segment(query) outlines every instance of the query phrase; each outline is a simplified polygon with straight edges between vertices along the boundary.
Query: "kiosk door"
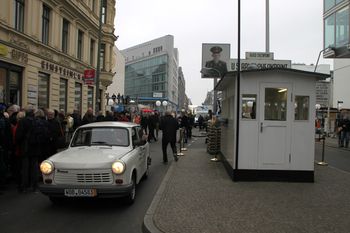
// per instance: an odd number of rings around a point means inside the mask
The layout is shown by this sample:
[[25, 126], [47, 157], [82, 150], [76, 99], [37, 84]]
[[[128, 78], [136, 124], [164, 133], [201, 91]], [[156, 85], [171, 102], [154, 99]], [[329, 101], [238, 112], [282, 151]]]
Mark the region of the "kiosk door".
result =
[[290, 161], [289, 156], [290, 156], [291, 128], [291, 101], [292, 85], [288, 83], [261, 83], [260, 88], [260, 102], [259, 125], [259, 146], [258, 158], [259, 168], [266, 169], [288, 169]]

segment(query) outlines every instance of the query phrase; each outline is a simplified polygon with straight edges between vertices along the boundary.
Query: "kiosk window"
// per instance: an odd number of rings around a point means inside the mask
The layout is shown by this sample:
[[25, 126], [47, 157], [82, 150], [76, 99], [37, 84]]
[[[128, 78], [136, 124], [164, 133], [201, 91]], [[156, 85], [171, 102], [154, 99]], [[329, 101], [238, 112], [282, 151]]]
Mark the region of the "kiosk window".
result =
[[265, 120], [276, 121], [286, 121], [287, 111], [287, 89], [285, 88], [266, 88], [265, 91], [265, 95], [264, 118]]
[[242, 119], [256, 119], [256, 103], [257, 95], [253, 94], [243, 94], [242, 97]]
[[309, 96], [295, 96], [295, 101], [294, 105], [295, 109], [295, 120], [309, 120]]

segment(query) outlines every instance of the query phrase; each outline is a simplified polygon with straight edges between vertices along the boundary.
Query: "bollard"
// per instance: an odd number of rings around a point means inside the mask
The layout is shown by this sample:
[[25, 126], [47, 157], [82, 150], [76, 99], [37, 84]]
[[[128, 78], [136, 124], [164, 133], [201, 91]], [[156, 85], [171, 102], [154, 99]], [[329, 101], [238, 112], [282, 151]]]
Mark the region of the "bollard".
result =
[[325, 135], [323, 134], [322, 138], [319, 139], [322, 140], [322, 158], [320, 162], [317, 162], [318, 165], [323, 166], [327, 166], [328, 164], [329, 163], [325, 162]]

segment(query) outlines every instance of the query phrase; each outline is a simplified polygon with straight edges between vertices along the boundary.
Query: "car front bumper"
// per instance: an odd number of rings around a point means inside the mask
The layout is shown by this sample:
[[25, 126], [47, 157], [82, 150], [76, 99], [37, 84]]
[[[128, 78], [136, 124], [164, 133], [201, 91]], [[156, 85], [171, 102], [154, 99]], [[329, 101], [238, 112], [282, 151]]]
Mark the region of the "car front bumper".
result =
[[132, 190], [133, 187], [132, 184], [122, 185], [97, 185], [93, 186], [93, 185], [89, 186], [89, 185], [84, 186], [72, 185], [60, 185], [44, 184], [40, 184], [39, 186], [39, 190], [45, 195], [52, 197], [66, 197], [65, 194], [65, 189], [95, 189], [96, 191], [96, 196], [91, 198], [111, 198], [127, 196]]

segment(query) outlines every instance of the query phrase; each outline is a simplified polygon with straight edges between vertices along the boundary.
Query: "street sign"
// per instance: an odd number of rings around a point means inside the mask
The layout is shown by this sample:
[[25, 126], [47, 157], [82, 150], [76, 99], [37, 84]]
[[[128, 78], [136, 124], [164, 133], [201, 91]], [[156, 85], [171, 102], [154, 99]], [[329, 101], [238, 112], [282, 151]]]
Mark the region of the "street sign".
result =
[[88, 70], [84, 70], [84, 83], [87, 85], [94, 85], [95, 81], [95, 70], [93, 69], [86, 69]]

